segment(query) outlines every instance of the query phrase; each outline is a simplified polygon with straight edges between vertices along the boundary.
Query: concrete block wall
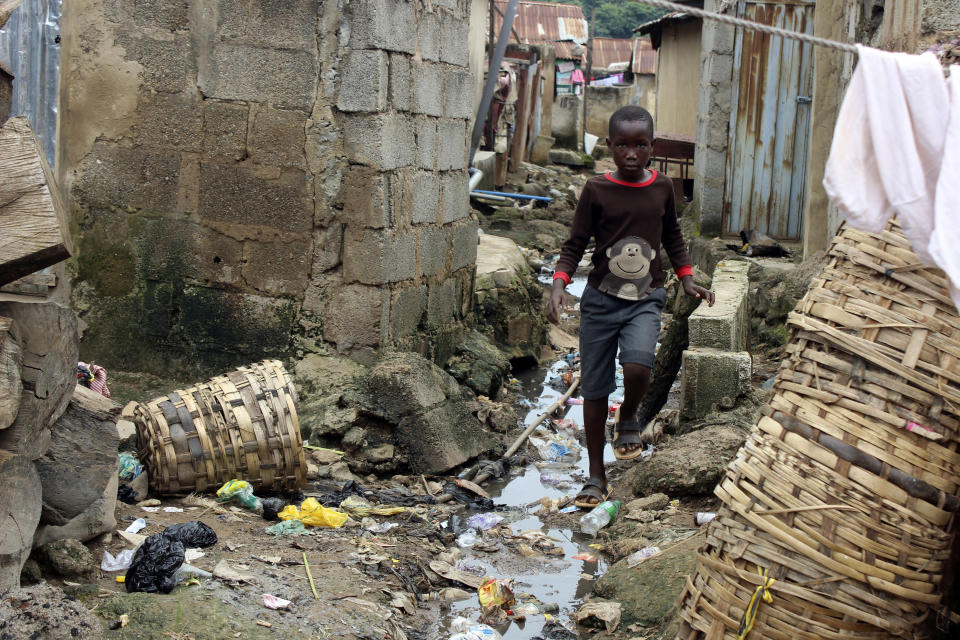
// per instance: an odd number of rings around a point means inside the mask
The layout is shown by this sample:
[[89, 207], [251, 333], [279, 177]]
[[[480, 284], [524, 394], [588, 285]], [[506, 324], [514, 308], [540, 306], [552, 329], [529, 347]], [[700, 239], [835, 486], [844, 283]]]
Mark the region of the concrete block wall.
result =
[[299, 335], [363, 359], [424, 329], [438, 331], [459, 325], [470, 311], [478, 226], [469, 214], [466, 166], [474, 80], [467, 66], [470, 0], [450, 0], [428, 6], [409, 0], [286, 0], [200, 0], [173, 4], [159, 0], [81, 0], [64, 7], [63, 41], [65, 65], [62, 74], [59, 175], [69, 198], [80, 250], [75, 260], [74, 302], [87, 324], [83, 355], [107, 366], [191, 370], [199, 360], [212, 367], [288, 351]]
[[[735, 37], [735, 27], [706, 19], [702, 24], [701, 41], [701, 63], [700, 86], [698, 94], [697, 137], [694, 165], [694, 207], [699, 217], [701, 234], [705, 236], [717, 235], [721, 232], [724, 189], [731, 110]], [[724, 10], [732, 15], [736, 10], [736, 4], [723, 3], [718, 0], [706, 0], [704, 6], [705, 10], [716, 12]]]

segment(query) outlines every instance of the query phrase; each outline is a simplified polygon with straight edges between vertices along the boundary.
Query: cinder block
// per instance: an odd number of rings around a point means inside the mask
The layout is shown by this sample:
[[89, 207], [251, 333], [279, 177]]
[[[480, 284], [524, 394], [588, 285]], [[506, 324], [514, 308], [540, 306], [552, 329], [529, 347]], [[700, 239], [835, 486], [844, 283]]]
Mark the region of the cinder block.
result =
[[706, 348], [694, 348], [683, 351], [680, 401], [682, 417], [686, 419], [700, 419], [716, 407], [732, 408], [739, 396], [747, 392], [751, 382], [752, 365], [750, 354], [746, 352], [729, 352]]
[[416, 254], [416, 236], [412, 233], [396, 233], [385, 231], [347, 228], [344, 239], [343, 254], [344, 278], [348, 283], [357, 281], [367, 284], [381, 284], [411, 279], [415, 276]]
[[713, 348], [728, 351], [744, 351], [749, 348], [749, 282], [748, 277], [749, 263], [742, 261], [726, 261], [718, 264], [714, 272], [711, 287], [717, 298], [712, 308], [702, 302], [689, 318], [689, 343], [691, 347]]
[[429, 226], [431, 227], [422, 227], [418, 230], [419, 246], [419, 272], [421, 276], [435, 276], [445, 272], [447, 252], [447, 233], [439, 227]]
[[384, 170], [394, 169], [413, 164], [415, 143], [413, 125], [408, 115], [395, 113], [370, 115], [349, 115], [344, 118], [344, 150], [348, 159], [352, 162], [368, 165]]
[[389, 212], [386, 200], [386, 193], [384, 175], [376, 169], [360, 165], [354, 165], [349, 168], [344, 177], [340, 194], [338, 200], [342, 206], [342, 217], [352, 227], [382, 228], [390, 225]]
[[335, 222], [326, 228], [314, 228], [313, 239], [313, 260], [312, 264], [313, 272], [317, 274], [336, 268], [340, 263], [341, 250], [343, 241], [343, 233], [344, 225]]
[[462, 18], [452, 13], [444, 13], [441, 18], [440, 29], [440, 61], [464, 67], [468, 65], [469, 59], [469, 18]]
[[443, 67], [433, 63], [413, 63], [412, 68], [413, 102], [412, 108], [414, 112], [438, 117], [443, 115]]
[[189, 25], [189, 14], [190, 2], [183, 0], [136, 0], [136, 9], [132, 12], [133, 22], [138, 26], [170, 32], [187, 29]]
[[[203, 102], [203, 146], [201, 152], [205, 158], [213, 158], [220, 157], [235, 160], [242, 160], [246, 154], [248, 105], [208, 100]], [[302, 134], [304, 116], [297, 111], [300, 118]]]
[[416, 332], [423, 317], [426, 305], [427, 293], [427, 286], [419, 285], [396, 288], [392, 295], [390, 323], [392, 340], [396, 340]]
[[465, 267], [476, 265], [479, 241], [478, 224], [475, 220], [469, 219], [460, 224], [452, 226], [448, 229], [451, 236], [453, 259], [452, 269], [455, 271]]
[[116, 45], [123, 48], [127, 60], [136, 61], [142, 67], [138, 75], [142, 89], [166, 92], [179, 92], [186, 89], [188, 75], [195, 72], [193, 59], [189, 54], [191, 50], [189, 36], [185, 34], [175, 34], [172, 39], [157, 39], [146, 36], [141, 30], [118, 28], [114, 37]]
[[409, 57], [403, 54], [391, 53], [390, 60], [388, 98], [393, 108], [399, 111], [408, 111], [411, 107], [411, 69]]
[[440, 177], [434, 171], [415, 171], [413, 178], [412, 211], [412, 224], [437, 224], [439, 216], [440, 190]]
[[140, 255], [139, 266], [145, 279], [158, 281], [184, 277], [217, 285], [241, 285], [242, 252], [243, 248], [241, 242], [208, 228], [189, 221], [165, 217], [144, 217], [141, 224], [133, 234], [132, 239]]
[[267, 177], [257, 172], [255, 168], [209, 163], [202, 163], [200, 168], [199, 215], [204, 220], [246, 225], [260, 225], [288, 231], [306, 231], [312, 228], [313, 219], [312, 187], [304, 171], [293, 169], [276, 170], [274, 177]]
[[465, 168], [467, 163], [467, 143], [466, 120], [459, 120], [441, 119], [437, 125], [438, 148], [437, 157], [437, 170], [461, 170]]
[[468, 69], [450, 69], [444, 76], [444, 116], [451, 118], [471, 119], [474, 115], [474, 94], [473, 77]]
[[85, 206], [146, 209], [156, 212], [170, 212], [176, 210], [180, 165], [179, 153], [169, 152], [149, 151], [143, 148], [119, 148], [103, 142], [97, 142], [85, 160], [86, 166], [81, 176], [74, 184], [72, 196]]
[[420, 17], [417, 27], [417, 41], [418, 49], [421, 59], [435, 62], [440, 59], [441, 34], [440, 22], [436, 13], [424, 13]]
[[451, 171], [442, 174], [443, 210], [443, 216], [442, 220], [444, 224], [462, 219], [469, 214], [469, 188], [467, 171]]
[[[309, 50], [316, 46], [316, 16], [318, 3], [313, 0], [254, 1], [244, 0], [217, 0], [217, 39], [231, 42], [276, 48]], [[164, 5], [172, 4], [167, 0], [153, 0]], [[137, 0], [137, 11], [139, 12], [142, 0]]]
[[376, 346], [380, 344], [386, 324], [384, 316], [389, 317], [389, 292], [386, 288], [352, 284], [328, 289], [329, 298], [323, 309], [323, 340], [336, 344], [339, 351], [346, 351], [355, 346]]
[[922, 14], [922, 31], [926, 33], [941, 31], [953, 31], [960, 30], [960, 0], [940, 0], [938, 1], [925, 2]]
[[270, 102], [276, 106], [308, 110], [312, 107], [318, 76], [318, 65], [314, 53], [294, 50], [269, 49], [245, 45], [218, 43], [213, 48], [210, 64], [201, 68], [198, 74], [198, 85], [205, 96], [221, 99], [244, 100], [259, 102]]
[[355, 0], [348, 5], [347, 16], [350, 26], [349, 47], [359, 49], [365, 48], [414, 53], [416, 46], [415, 4], [407, 0]]
[[[309, 237], [284, 241], [277, 239], [271, 242], [261, 240], [245, 242], [244, 250], [243, 276], [246, 284], [263, 293], [274, 295], [282, 294], [291, 295], [302, 295], [308, 283], [309, 271], [306, 267], [311, 257], [311, 242]], [[304, 265], [300, 268], [291, 268], [292, 265]]]
[[386, 107], [389, 81], [388, 66], [388, 55], [385, 51], [369, 50], [353, 50], [348, 53], [344, 60], [337, 105], [341, 111], [362, 112], [383, 111]]
[[453, 277], [442, 283], [429, 285], [427, 308], [427, 327], [434, 328], [444, 325], [454, 318], [458, 307], [457, 300], [456, 281]]
[[299, 111], [274, 109], [266, 106], [259, 106], [254, 109], [250, 130], [249, 155], [254, 163], [266, 165], [305, 168], [306, 164], [305, 151], [305, 139], [306, 117], [304, 113]]
[[201, 150], [203, 141], [201, 133], [203, 124], [203, 115], [199, 104], [192, 99], [177, 94], [145, 93], [139, 97], [136, 112], [136, 122], [131, 129], [131, 138], [135, 144], [161, 148], [170, 148], [188, 152], [197, 152]]
[[417, 162], [418, 166], [424, 169], [433, 170], [436, 168], [438, 135], [437, 128], [437, 120], [423, 116], [418, 116], [416, 122], [416, 136]]

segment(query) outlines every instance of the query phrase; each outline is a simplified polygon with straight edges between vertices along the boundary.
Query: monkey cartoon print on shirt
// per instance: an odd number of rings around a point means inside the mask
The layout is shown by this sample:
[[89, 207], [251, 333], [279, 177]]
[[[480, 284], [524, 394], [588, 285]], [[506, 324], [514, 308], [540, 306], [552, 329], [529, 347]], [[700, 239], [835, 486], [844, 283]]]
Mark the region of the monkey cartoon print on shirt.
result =
[[605, 293], [623, 299], [636, 301], [645, 298], [652, 290], [650, 286], [652, 279], [650, 272], [650, 264], [656, 255], [648, 242], [641, 237], [629, 236], [620, 240], [606, 250], [609, 273], [605, 275], [598, 288]]

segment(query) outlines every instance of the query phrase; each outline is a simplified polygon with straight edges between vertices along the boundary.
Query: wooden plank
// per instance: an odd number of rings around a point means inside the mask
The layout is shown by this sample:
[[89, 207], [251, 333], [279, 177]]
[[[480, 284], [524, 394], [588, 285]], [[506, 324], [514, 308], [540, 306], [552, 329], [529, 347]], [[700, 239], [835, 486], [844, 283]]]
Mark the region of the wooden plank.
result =
[[18, 329], [11, 318], [0, 316], [0, 430], [5, 429], [11, 425], [16, 417], [19, 409], [22, 391], [21, 369], [22, 365], [22, 358], [21, 343]]
[[0, 286], [0, 292], [43, 297], [49, 295], [50, 289], [56, 286], [57, 278], [56, 274], [38, 273], [34, 273], [7, 284]]
[[61, 198], [54, 178], [40, 144], [25, 117], [16, 117], [8, 120], [0, 130], [0, 229], [0, 286], [68, 258], [71, 254], [68, 230], [67, 210]]

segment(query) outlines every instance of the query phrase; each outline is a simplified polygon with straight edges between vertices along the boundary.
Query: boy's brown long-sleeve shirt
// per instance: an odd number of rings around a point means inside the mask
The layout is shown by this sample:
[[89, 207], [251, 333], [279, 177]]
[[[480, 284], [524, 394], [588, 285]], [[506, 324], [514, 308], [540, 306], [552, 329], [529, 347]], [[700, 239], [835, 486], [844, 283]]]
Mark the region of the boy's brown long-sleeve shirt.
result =
[[576, 269], [592, 236], [597, 241], [592, 260], [594, 268], [588, 276], [588, 284], [599, 289], [610, 272], [608, 250], [623, 238], [638, 237], [644, 239], [652, 249], [655, 256], [650, 262], [649, 274], [651, 290], [663, 286], [665, 278], [659, 248], [663, 246], [678, 276], [692, 274], [691, 263], [677, 218], [672, 180], [652, 170], [653, 176], [647, 182], [631, 183], [615, 180], [611, 174], [590, 178], [585, 185], [578, 203], [569, 239], [563, 244], [554, 276], [568, 283]]

